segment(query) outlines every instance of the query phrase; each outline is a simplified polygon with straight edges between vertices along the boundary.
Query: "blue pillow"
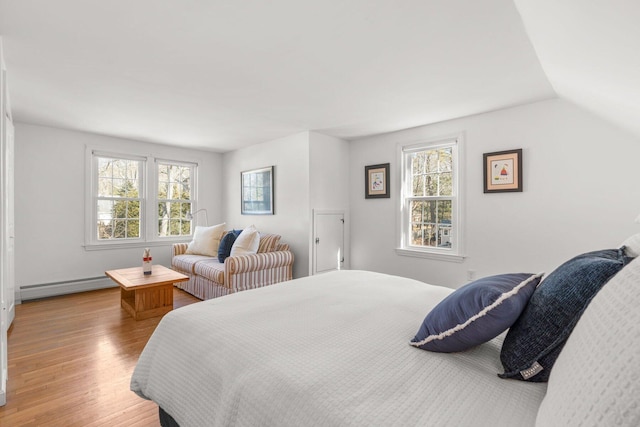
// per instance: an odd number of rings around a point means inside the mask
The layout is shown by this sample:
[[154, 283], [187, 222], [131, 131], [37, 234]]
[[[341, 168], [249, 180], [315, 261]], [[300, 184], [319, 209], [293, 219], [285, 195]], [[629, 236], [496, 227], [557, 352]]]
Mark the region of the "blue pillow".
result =
[[503, 343], [500, 356], [505, 372], [499, 376], [503, 378], [512, 378], [534, 382], [546, 382], [557, 357], [581, 315], [591, 300], [607, 281], [624, 267], [631, 260], [624, 255], [624, 248], [591, 252], [580, 255], [564, 263], [550, 274], [535, 291], [523, 313], [510, 329]]
[[422, 349], [437, 352], [456, 352], [463, 351], [493, 339], [512, 325], [521, 313], [542, 277], [542, 273], [534, 275], [525, 273], [490, 276], [477, 280], [458, 289], [448, 296], [429, 312], [417, 334], [409, 344]]
[[220, 263], [224, 263], [225, 259], [230, 256], [231, 249], [235, 241], [239, 235], [243, 230], [231, 230], [225, 234], [221, 240], [218, 250], [218, 259]]

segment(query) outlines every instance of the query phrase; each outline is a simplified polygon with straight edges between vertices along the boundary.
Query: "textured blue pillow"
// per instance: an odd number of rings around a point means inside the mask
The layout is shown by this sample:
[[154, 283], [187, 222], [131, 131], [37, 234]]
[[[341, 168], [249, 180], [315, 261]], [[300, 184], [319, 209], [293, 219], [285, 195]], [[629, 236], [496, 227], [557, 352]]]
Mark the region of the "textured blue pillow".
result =
[[241, 232], [243, 230], [231, 230], [225, 234], [221, 240], [218, 250], [218, 259], [220, 263], [224, 263], [225, 259], [230, 256], [231, 249], [235, 241]]
[[541, 279], [542, 274], [517, 273], [492, 276], [477, 280], [458, 289], [443, 300], [426, 316], [420, 329], [410, 344], [421, 349], [437, 352], [456, 352], [465, 350], [493, 339], [512, 325], [521, 313]]
[[499, 376], [503, 378], [512, 378], [536, 382], [546, 382], [557, 357], [581, 315], [591, 300], [610, 278], [623, 268], [630, 260], [624, 254], [624, 248], [591, 252], [580, 255], [564, 263], [543, 280], [534, 293], [522, 314], [510, 329], [503, 343], [501, 351], [501, 359], [505, 372]]

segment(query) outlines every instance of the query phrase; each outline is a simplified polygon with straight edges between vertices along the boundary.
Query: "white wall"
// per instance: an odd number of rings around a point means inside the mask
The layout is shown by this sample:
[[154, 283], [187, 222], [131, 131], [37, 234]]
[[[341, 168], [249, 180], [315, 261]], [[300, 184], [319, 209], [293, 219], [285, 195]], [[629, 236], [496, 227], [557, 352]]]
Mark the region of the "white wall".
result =
[[[8, 99], [8, 86], [6, 82], [6, 67], [4, 61], [4, 52], [2, 36], [0, 39], [0, 163], [2, 167], [0, 173], [0, 244], [1, 251], [0, 256], [0, 406], [6, 405], [7, 377], [7, 331], [12, 321], [10, 313], [15, 313], [14, 300], [14, 284], [13, 277], [14, 259], [11, 255], [13, 247], [13, 229], [14, 207], [11, 195], [13, 191], [12, 183], [14, 179], [12, 175], [14, 162], [11, 156], [10, 146], [9, 135], [5, 126], [9, 121], [11, 111]], [[4, 158], [8, 154], [8, 158]]]
[[[467, 270], [475, 271], [477, 277], [508, 272], [548, 272], [567, 259], [584, 251], [615, 247], [628, 236], [640, 231], [640, 226], [632, 221], [640, 212], [640, 139], [565, 101], [556, 99], [354, 141], [350, 144], [351, 236], [351, 267], [401, 275], [456, 288], [467, 282]], [[397, 244], [396, 217], [399, 203], [399, 180], [397, 144], [413, 142], [461, 132], [465, 133], [465, 175], [466, 201], [465, 222], [467, 259], [462, 263], [457, 263], [399, 256], [393, 251]], [[517, 148], [523, 148], [524, 193], [483, 194], [482, 153]], [[392, 194], [390, 199], [365, 199], [362, 194], [364, 165], [391, 162]]]
[[[290, 245], [295, 257], [293, 273], [295, 278], [310, 275], [310, 268], [312, 209], [335, 210], [348, 210], [349, 201], [348, 172], [348, 143], [343, 140], [314, 132], [302, 132], [287, 137], [267, 142], [224, 154], [224, 180], [223, 203], [225, 220], [229, 228], [242, 228], [253, 224], [262, 232], [281, 234], [283, 241]], [[275, 215], [241, 215], [240, 206], [240, 173], [244, 171], [272, 165], [276, 166], [274, 181]]]
[[[309, 131], [223, 154], [223, 178], [221, 182], [223, 190], [222, 206], [224, 207], [224, 220], [229, 228], [239, 229], [254, 224], [259, 231], [282, 235], [282, 241], [290, 245], [295, 257], [293, 273], [295, 277], [307, 276], [308, 272], [308, 247], [310, 223], [309, 214]], [[274, 182], [274, 215], [241, 215], [241, 171], [275, 165]]]
[[[221, 198], [221, 154], [185, 149], [27, 124], [17, 123], [16, 128], [15, 161], [16, 167], [15, 186], [16, 236], [16, 283], [21, 286], [75, 280], [103, 276], [106, 270], [140, 265], [142, 249], [115, 249], [88, 251], [84, 250], [85, 174], [85, 145], [117, 152], [146, 154], [168, 159], [198, 161], [199, 208], [207, 208], [210, 223], [221, 222], [222, 210], [219, 202]], [[170, 245], [152, 248], [154, 263], [170, 266]]]
[[[16, 284], [21, 286], [102, 276], [105, 270], [139, 264], [139, 249], [84, 251], [84, 145], [103, 146], [115, 151], [132, 151], [199, 162], [200, 206], [207, 208], [210, 224], [226, 222], [229, 227], [242, 228], [254, 223], [261, 231], [281, 234], [295, 254], [294, 277], [309, 275], [311, 209], [337, 209], [349, 199], [351, 268], [386, 272], [453, 287], [466, 283], [467, 270], [475, 270], [477, 277], [511, 271], [548, 271], [578, 252], [615, 246], [640, 228], [633, 220], [640, 212], [640, 170], [635, 166], [640, 155], [640, 140], [564, 100], [552, 100], [349, 142], [308, 131], [221, 155], [19, 123], [16, 127]], [[465, 136], [466, 256], [463, 264], [399, 256], [394, 250], [397, 243], [396, 221], [399, 179], [397, 145], [463, 132]], [[524, 193], [486, 194], [482, 193], [482, 153], [514, 148], [524, 148]], [[275, 165], [275, 216], [249, 216], [240, 214], [240, 171]], [[391, 162], [392, 193], [390, 199], [364, 199], [364, 165]], [[154, 261], [169, 265], [170, 248], [155, 248]], [[65, 191], [53, 192], [46, 183], [53, 180]]]
[[[349, 207], [349, 142], [340, 139], [315, 132], [309, 132], [310, 182], [309, 187], [311, 215], [316, 210], [327, 210], [344, 211], [346, 220], [345, 233], [345, 258], [344, 267], [349, 269], [349, 238], [350, 232]], [[312, 258], [313, 244], [312, 239], [309, 239], [309, 253]], [[308, 267], [312, 267], [312, 259], [310, 258]]]
[[310, 207], [321, 209], [347, 209], [349, 202], [349, 189], [348, 185], [349, 175], [349, 143], [340, 139], [315, 132], [309, 132], [310, 166]]

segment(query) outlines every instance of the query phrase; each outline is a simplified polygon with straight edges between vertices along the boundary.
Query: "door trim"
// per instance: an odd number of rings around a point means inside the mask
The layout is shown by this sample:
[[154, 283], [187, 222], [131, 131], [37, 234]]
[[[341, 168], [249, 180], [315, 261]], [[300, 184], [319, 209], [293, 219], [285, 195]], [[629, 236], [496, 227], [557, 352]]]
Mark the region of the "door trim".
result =
[[309, 256], [310, 256], [309, 265], [309, 275], [314, 275], [316, 268], [316, 246], [315, 242], [317, 229], [316, 231], [317, 219], [315, 218], [319, 215], [343, 215], [344, 222], [343, 233], [343, 255], [344, 261], [342, 264], [341, 269], [349, 269], [350, 262], [349, 249], [350, 251], [349, 238], [349, 219], [347, 210], [333, 209], [312, 209], [312, 215], [311, 234]]

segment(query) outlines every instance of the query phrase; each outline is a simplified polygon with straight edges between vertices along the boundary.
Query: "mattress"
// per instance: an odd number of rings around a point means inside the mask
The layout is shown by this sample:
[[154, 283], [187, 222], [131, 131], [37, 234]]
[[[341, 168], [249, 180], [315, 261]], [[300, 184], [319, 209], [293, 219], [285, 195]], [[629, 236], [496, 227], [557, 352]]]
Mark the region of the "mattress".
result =
[[502, 371], [499, 358], [502, 336], [465, 352], [445, 354], [428, 352], [409, 345], [426, 314], [453, 290], [405, 278], [364, 271], [339, 271], [294, 280], [198, 303], [175, 310], [163, 318], [141, 355], [131, 380], [131, 389], [141, 397], [153, 400], [182, 426], [307, 426], [428, 425], [521, 426], [534, 425], [537, 411], [546, 391], [546, 384], [500, 379], [496, 374]]

